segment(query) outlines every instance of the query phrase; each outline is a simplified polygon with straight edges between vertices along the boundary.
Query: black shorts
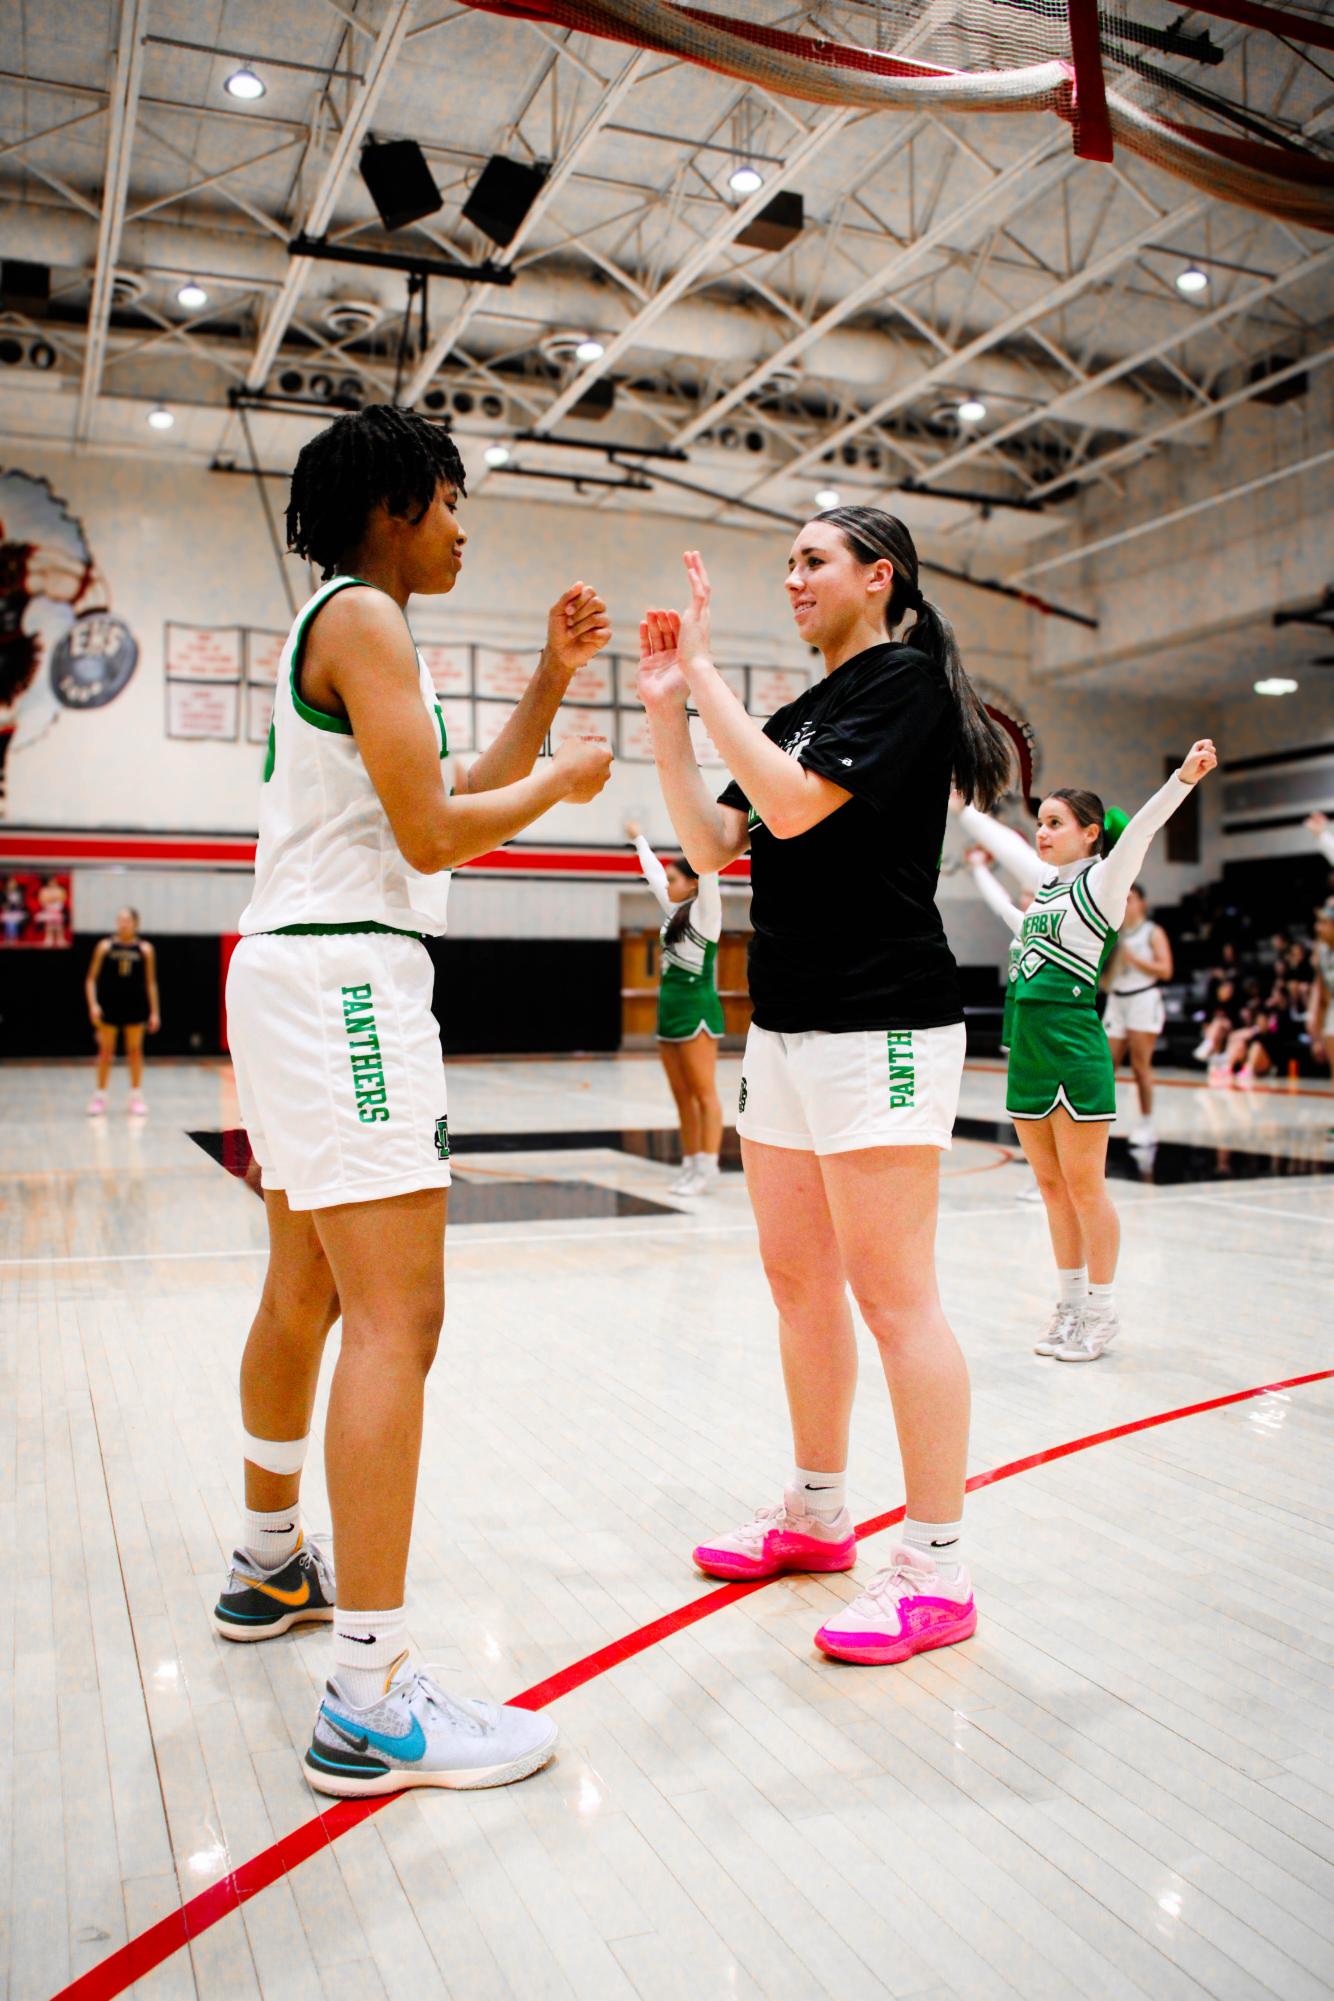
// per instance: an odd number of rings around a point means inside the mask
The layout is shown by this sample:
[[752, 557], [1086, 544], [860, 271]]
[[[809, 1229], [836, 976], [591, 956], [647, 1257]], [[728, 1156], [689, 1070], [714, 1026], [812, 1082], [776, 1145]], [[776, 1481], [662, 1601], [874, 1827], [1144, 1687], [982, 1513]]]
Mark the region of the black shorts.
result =
[[129, 1010], [99, 1000], [103, 1025], [117, 1028], [140, 1027], [146, 1026], [148, 1015], [146, 1004], [132, 1005]]

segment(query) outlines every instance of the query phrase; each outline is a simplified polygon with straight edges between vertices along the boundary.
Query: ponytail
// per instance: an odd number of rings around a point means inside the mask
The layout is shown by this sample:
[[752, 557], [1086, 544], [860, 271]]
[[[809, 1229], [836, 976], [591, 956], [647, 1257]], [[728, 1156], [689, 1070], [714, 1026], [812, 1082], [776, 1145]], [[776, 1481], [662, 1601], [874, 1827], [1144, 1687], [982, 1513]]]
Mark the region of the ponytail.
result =
[[813, 517], [840, 529], [857, 560], [867, 565], [887, 559], [893, 567], [893, 583], [886, 609], [886, 627], [889, 634], [909, 612], [915, 617], [902, 642], [927, 657], [942, 671], [955, 717], [954, 783], [966, 801], [990, 809], [1013, 783], [1013, 759], [1008, 739], [984, 707], [964, 667], [952, 626], [936, 605], [923, 597], [918, 581], [919, 563], [913, 539], [904, 523], [885, 511], [869, 507], [839, 507]]
[[[677, 904], [668, 920], [664, 935], [664, 941], [669, 947], [675, 945], [689, 926], [694, 899]], [[697, 884], [698, 873], [683, 856], [677, 856], [671, 864]]]

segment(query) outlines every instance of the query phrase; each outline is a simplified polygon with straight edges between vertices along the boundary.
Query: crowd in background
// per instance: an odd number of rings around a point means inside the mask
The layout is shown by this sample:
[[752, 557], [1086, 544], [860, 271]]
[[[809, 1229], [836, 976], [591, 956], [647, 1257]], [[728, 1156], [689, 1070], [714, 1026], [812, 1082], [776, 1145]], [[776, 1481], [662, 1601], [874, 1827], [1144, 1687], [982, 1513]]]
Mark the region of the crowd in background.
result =
[[1246, 1087], [1265, 1076], [1319, 1073], [1329, 1068], [1334, 1054], [1323, 1032], [1331, 999], [1327, 980], [1328, 954], [1334, 947], [1334, 869], [1325, 884], [1326, 894], [1308, 917], [1296, 916], [1274, 929], [1263, 912], [1245, 906], [1236, 889], [1221, 881], [1205, 885], [1182, 901], [1180, 943], [1190, 964], [1188, 1003], [1190, 1018], [1201, 1028], [1194, 1059], [1208, 1066], [1210, 1083]]

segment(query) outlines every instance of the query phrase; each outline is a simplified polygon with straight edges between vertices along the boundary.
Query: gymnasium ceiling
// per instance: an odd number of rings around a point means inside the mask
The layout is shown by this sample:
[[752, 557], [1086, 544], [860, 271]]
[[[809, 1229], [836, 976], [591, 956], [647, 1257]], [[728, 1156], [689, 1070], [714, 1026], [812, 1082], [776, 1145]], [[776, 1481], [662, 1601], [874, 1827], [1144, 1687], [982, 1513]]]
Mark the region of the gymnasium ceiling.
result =
[[[374, 399], [393, 393], [407, 287], [401, 273], [291, 257], [297, 229], [346, 245], [513, 265], [512, 286], [430, 280], [425, 347], [415, 309], [400, 393], [450, 415], [477, 488], [605, 510], [633, 507], [763, 529], [771, 511], [802, 517], [822, 486], [849, 500], [903, 500], [945, 561], [1004, 575], [1070, 519], [1071, 496], [1101, 486], [1122, 495], [1147, 457], [1209, 452], [1220, 413], [1252, 398], [1257, 361], [1319, 369], [1330, 357], [1331, 238], [1206, 197], [1128, 154], [1107, 167], [1073, 158], [1068, 128], [1049, 118], [838, 111], [784, 99], [665, 55], [432, 0], [9, 0], [0, 27], [0, 252], [53, 266], [50, 303], [0, 311], [0, 434], [59, 441], [283, 470], [321, 417], [298, 408], [238, 415], [236, 394], [273, 398], [282, 379]], [[1334, 145], [1334, 60], [1155, 0], [1125, 0], [1137, 22], [1209, 32], [1224, 58], [1209, 75], [1316, 149]], [[445, 201], [429, 221], [387, 236], [357, 168], [365, 135], [418, 139]], [[460, 214], [482, 165], [495, 152], [552, 167], [512, 249], [501, 252]], [[741, 249], [731, 173], [745, 153], [765, 176], [763, 202], [784, 186], [803, 195], [805, 227], [788, 250]], [[793, 9], [774, 0], [762, 18], [901, 49], [907, 16], [899, 0], [822, 0]], [[242, 104], [223, 87], [244, 61], [264, 79], [264, 96]], [[603, 380], [615, 384], [615, 408], [591, 420], [574, 407]], [[1207, 272], [1207, 289], [1187, 298], [1174, 279], [1190, 263]], [[595, 336], [605, 353], [583, 364], [570, 352], [577, 336]], [[36, 335], [54, 352], [54, 366], [29, 365]], [[176, 419], [168, 432], [146, 427], [159, 401]], [[208, 293], [194, 308], [176, 296], [189, 279]], [[502, 442], [512, 453], [503, 471], [482, 456]], [[686, 460], [640, 458], [634, 448], [686, 452]], [[986, 403], [980, 421], [959, 418], [966, 397]]]

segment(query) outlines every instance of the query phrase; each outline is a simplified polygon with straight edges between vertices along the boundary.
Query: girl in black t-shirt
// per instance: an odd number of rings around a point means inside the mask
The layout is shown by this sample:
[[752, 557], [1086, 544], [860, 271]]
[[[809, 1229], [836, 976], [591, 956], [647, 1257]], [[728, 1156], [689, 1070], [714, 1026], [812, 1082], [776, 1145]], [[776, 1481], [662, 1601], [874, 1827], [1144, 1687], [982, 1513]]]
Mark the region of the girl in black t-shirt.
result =
[[[697, 553], [685, 557], [692, 597], [688, 612], [650, 611], [641, 626], [640, 694], [650, 718], [657, 768], [677, 835], [693, 868], [714, 872], [750, 848], [753, 890], [750, 977], [754, 1008], [736, 1120], [765, 1268], [778, 1313], [796, 1466], [782, 1501], [694, 1553], [700, 1568], [729, 1579], [852, 1568], [857, 1544], [845, 1497], [848, 1434], [857, 1367], [848, 1285], [877, 1341], [891, 1396], [905, 1473], [907, 1516], [887, 1570], [815, 1636], [825, 1653], [855, 1662], [889, 1662], [970, 1636], [977, 1621], [960, 1542], [969, 1410], [967, 1367], [938, 1302], [934, 1259], [940, 1149], [949, 1148], [965, 1048], [957, 971], [934, 900], [951, 780], [982, 803], [997, 797], [1009, 780], [1009, 750], [964, 673], [948, 622], [920, 594], [916, 549], [904, 524], [876, 509], [844, 508], [817, 515], [794, 540], [786, 584], [798, 635], [824, 655], [825, 677], [761, 728], [723, 681], [709, 656], [709, 582]], [[709, 795], [692, 750], [686, 699], [696, 708], [733, 777], [717, 802]], [[914, 620], [902, 643], [890, 637], [911, 613]]]

